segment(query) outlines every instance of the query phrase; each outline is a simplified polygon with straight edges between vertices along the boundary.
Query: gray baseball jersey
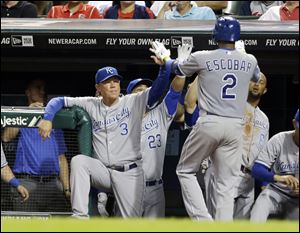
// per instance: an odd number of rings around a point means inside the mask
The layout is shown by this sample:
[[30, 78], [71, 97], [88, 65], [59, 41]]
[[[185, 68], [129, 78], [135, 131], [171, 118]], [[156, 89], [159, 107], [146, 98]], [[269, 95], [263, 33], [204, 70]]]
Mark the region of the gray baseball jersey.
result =
[[267, 116], [261, 111], [259, 107], [254, 108], [251, 104], [247, 103], [245, 113], [245, 119], [244, 117], [245, 123], [243, 133], [243, 152], [242, 156], [243, 160], [243, 165], [246, 167], [251, 168], [254, 162], [257, 158], [259, 154], [267, 144], [269, 137], [269, 121]]
[[145, 112], [147, 104], [149, 91], [151, 89], [148, 89], [144, 92], [120, 97], [119, 102], [111, 107], [108, 107], [103, 103], [102, 98], [92, 97], [83, 97], [75, 98], [65, 97], [65, 107], [71, 107], [75, 105], [83, 108], [88, 112], [92, 120], [93, 138], [94, 157], [100, 160], [105, 166], [122, 165], [138, 160], [142, 159], [141, 150], [141, 128], [143, 116]]
[[8, 164], [4, 153], [2, 143], [1, 144], [1, 168], [2, 168]]
[[147, 113], [143, 120], [142, 131], [142, 139], [141, 143], [143, 159], [143, 167], [145, 175], [147, 181], [158, 180], [162, 177], [163, 172], [163, 168], [165, 153], [167, 138], [168, 130], [171, 124], [174, 117], [169, 115], [165, 102], [162, 102], [159, 106]]
[[257, 81], [259, 77], [259, 71], [256, 58], [253, 55], [240, 52], [236, 50], [217, 49], [212, 51], [199, 51], [194, 53], [186, 60], [178, 65], [179, 68], [183, 74], [189, 77], [198, 71], [199, 82], [198, 83], [198, 103], [200, 109], [212, 114], [226, 117], [239, 118], [243, 118], [248, 93], [249, 83], [253, 76]]
[[[264, 165], [272, 169], [273, 173], [279, 175], [289, 175], [287, 174], [294, 175], [299, 181], [299, 147], [295, 143], [293, 139], [293, 131], [284, 131], [286, 132], [281, 132], [273, 136], [269, 141], [266, 148], [260, 154], [256, 162]], [[276, 189], [278, 189], [283, 192], [291, 195], [293, 193], [287, 185], [275, 182], [277, 183], [271, 183], [270, 185]]]

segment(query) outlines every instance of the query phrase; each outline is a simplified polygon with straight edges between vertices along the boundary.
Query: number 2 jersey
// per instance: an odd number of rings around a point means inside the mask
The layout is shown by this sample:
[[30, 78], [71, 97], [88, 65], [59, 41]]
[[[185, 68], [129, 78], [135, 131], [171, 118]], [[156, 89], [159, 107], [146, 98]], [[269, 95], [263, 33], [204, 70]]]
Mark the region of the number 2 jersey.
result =
[[259, 70], [256, 59], [253, 55], [240, 52], [234, 49], [233, 50], [225, 49], [218, 49], [210, 51], [199, 51], [191, 54], [189, 58], [183, 62], [178, 64], [178, 67], [181, 72], [188, 77], [194, 75], [192, 74], [197, 73], [199, 78], [198, 87], [198, 100], [199, 108], [211, 114], [227, 117], [238, 118], [243, 118], [247, 99], [250, 79], [254, 79], [256, 82], [259, 78]]

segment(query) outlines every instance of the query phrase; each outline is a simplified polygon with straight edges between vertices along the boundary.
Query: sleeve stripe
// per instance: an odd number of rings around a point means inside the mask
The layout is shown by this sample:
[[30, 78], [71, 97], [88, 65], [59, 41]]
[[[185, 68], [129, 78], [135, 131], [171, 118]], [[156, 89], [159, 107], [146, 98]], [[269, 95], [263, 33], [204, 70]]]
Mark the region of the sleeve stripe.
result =
[[270, 169], [270, 166], [264, 162], [259, 160], [257, 160], [254, 162], [262, 165], [263, 165], [269, 169]]

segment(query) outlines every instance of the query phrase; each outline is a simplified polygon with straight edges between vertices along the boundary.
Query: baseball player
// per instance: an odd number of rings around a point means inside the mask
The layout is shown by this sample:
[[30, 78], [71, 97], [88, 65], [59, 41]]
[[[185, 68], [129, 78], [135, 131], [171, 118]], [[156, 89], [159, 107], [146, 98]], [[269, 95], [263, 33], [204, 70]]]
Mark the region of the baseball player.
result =
[[[90, 116], [92, 121], [94, 154], [92, 158], [83, 155], [79, 155], [73, 158], [71, 162], [71, 200], [74, 217], [88, 217], [88, 203], [90, 186], [103, 190], [112, 191], [115, 197], [122, 216], [125, 217], [138, 217], [142, 215], [142, 209], [144, 193], [144, 175], [142, 167], [141, 140], [142, 120], [146, 110], [146, 105], [150, 108], [156, 105], [156, 104], [169, 84], [170, 68], [171, 62], [164, 63], [160, 58], [152, 56], [155, 62], [161, 65], [159, 74], [151, 88], [139, 93], [120, 97], [120, 81], [122, 78], [118, 73], [116, 69], [112, 67], [106, 67], [99, 69], [96, 75], [96, 88], [102, 96], [100, 97], [70, 98], [66, 97], [56, 98], [50, 101], [45, 110], [44, 120], [39, 127], [42, 138], [46, 139], [51, 131], [52, 127], [52, 121], [56, 112], [63, 107], [70, 107], [75, 105], [84, 108]], [[162, 54], [170, 56], [170, 51], [165, 50], [159, 42], [153, 42], [151, 50], [157, 54]]]
[[216, 214], [215, 218], [218, 220], [233, 220], [234, 198], [234, 187], [241, 164], [241, 146], [242, 130], [244, 111], [246, 105], [249, 83], [252, 78], [256, 82], [259, 78], [259, 71], [256, 58], [252, 55], [241, 52], [235, 49], [235, 41], [240, 40], [240, 26], [239, 21], [231, 17], [220, 17], [217, 21], [213, 33], [213, 38], [218, 44], [218, 49], [211, 51], [201, 51], [192, 53], [190, 57], [183, 62], [173, 62], [172, 71], [177, 74], [182, 74], [188, 77], [198, 72], [198, 103], [201, 114], [196, 124], [187, 138], [182, 150], [182, 154], [177, 167], [177, 173], [181, 185], [184, 203], [190, 217], [197, 220], [212, 220], [212, 216], [208, 212], [207, 208], [205, 204], [202, 192], [195, 176], [203, 160], [210, 156], [214, 165], [215, 169], [216, 205]]
[[[146, 183], [143, 217], [165, 217], [165, 200], [162, 177], [168, 130], [176, 113], [177, 104], [184, 86], [184, 79], [176, 77], [173, 81], [172, 85], [163, 102], [157, 107], [144, 115], [142, 130], [142, 144], [143, 168], [145, 175]], [[136, 93], [147, 87], [139, 84], [143, 84], [143, 80], [139, 80], [138, 84], [134, 85], [135, 80], [128, 85], [127, 93]]]
[[23, 201], [26, 201], [29, 197], [29, 193], [27, 189], [23, 186], [21, 185], [19, 180], [16, 178], [8, 165], [3, 149], [2, 142], [1, 143], [1, 179], [8, 183], [13, 187], [17, 189], [18, 193], [20, 194], [23, 199]]
[[[251, 81], [249, 87], [249, 91], [247, 103], [245, 111], [245, 121], [242, 138], [242, 162], [241, 164], [237, 182], [235, 186], [236, 191], [234, 197], [234, 218], [239, 219], [249, 219], [251, 209], [254, 203], [254, 193], [255, 185], [254, 180], [251, 175], [251, 169], [255, 160], [266, 145], [269, 138], [269, 121], [267, 116], [262, 112], [258, 106], [261, 98], [267, 91], [266, 84], [267, 86], [267, 80], [264, 74], [260, 72], [260, 78], [258, 82]], [[206, 184], [206, 201], [209, 212], [213, 217], [215, 216], [214, 175], [213, 166], [210, 166], [206, 172], [205, 176]]]
[[256, 160], [252, 169], [252, 176], [259, 180], [269, 182], [269, 184], [260, 194], [255, 203], [251, 212], [251, 221], [260, 222], [265, 222], [270, 214], [276, 214], [283, 211], [287, 219], [299, 220], [299, 108], [293, 121], [294, 130], [281, 132], [275, 135], [269, 140], [265, 149], [259, 155], [257, 160]]
[[[176, 76], [173, 80], [168, 93], [160, 105], [153, 109], [147, 112], [144, 116], [142, 124], [141, 147], [143, 162], [143, 168], [145, 175], [145, 193], [143, 211], [143, 216], [155, 218], [165, 216], [165, 200], [162, 176], [167, 138], [168, 130], [175, 116], [178, 102], [185, 83], [185, 77], [180, 77]], [[135, 79], [129, 83], [127, 90], [127, 94], [132, 94], [142, 92], [144, 91], [152, 85], [152, 81], [147, 79]], [[190, 54], [192, 47], [188, 45], [184, 45], [178, 47], [178, 60], [185, 60]], [[99, 212], [102, 216], [107, 216], [107, 212], [103, 206], [104, 205], [98, 206]], [[104, 193], [98, 194], [102, 200], [106, 200]]]

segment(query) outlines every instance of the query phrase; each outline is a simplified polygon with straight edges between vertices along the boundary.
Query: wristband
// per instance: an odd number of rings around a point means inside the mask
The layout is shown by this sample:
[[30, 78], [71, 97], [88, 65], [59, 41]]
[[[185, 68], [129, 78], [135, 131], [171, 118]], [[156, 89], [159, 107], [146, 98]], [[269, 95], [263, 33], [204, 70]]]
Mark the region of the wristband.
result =
[[20, 184], [20, 181], [16, 178], [15, 177], [13, 178], [9, 181], [9, 184], [13, 187], [17, 188]]

